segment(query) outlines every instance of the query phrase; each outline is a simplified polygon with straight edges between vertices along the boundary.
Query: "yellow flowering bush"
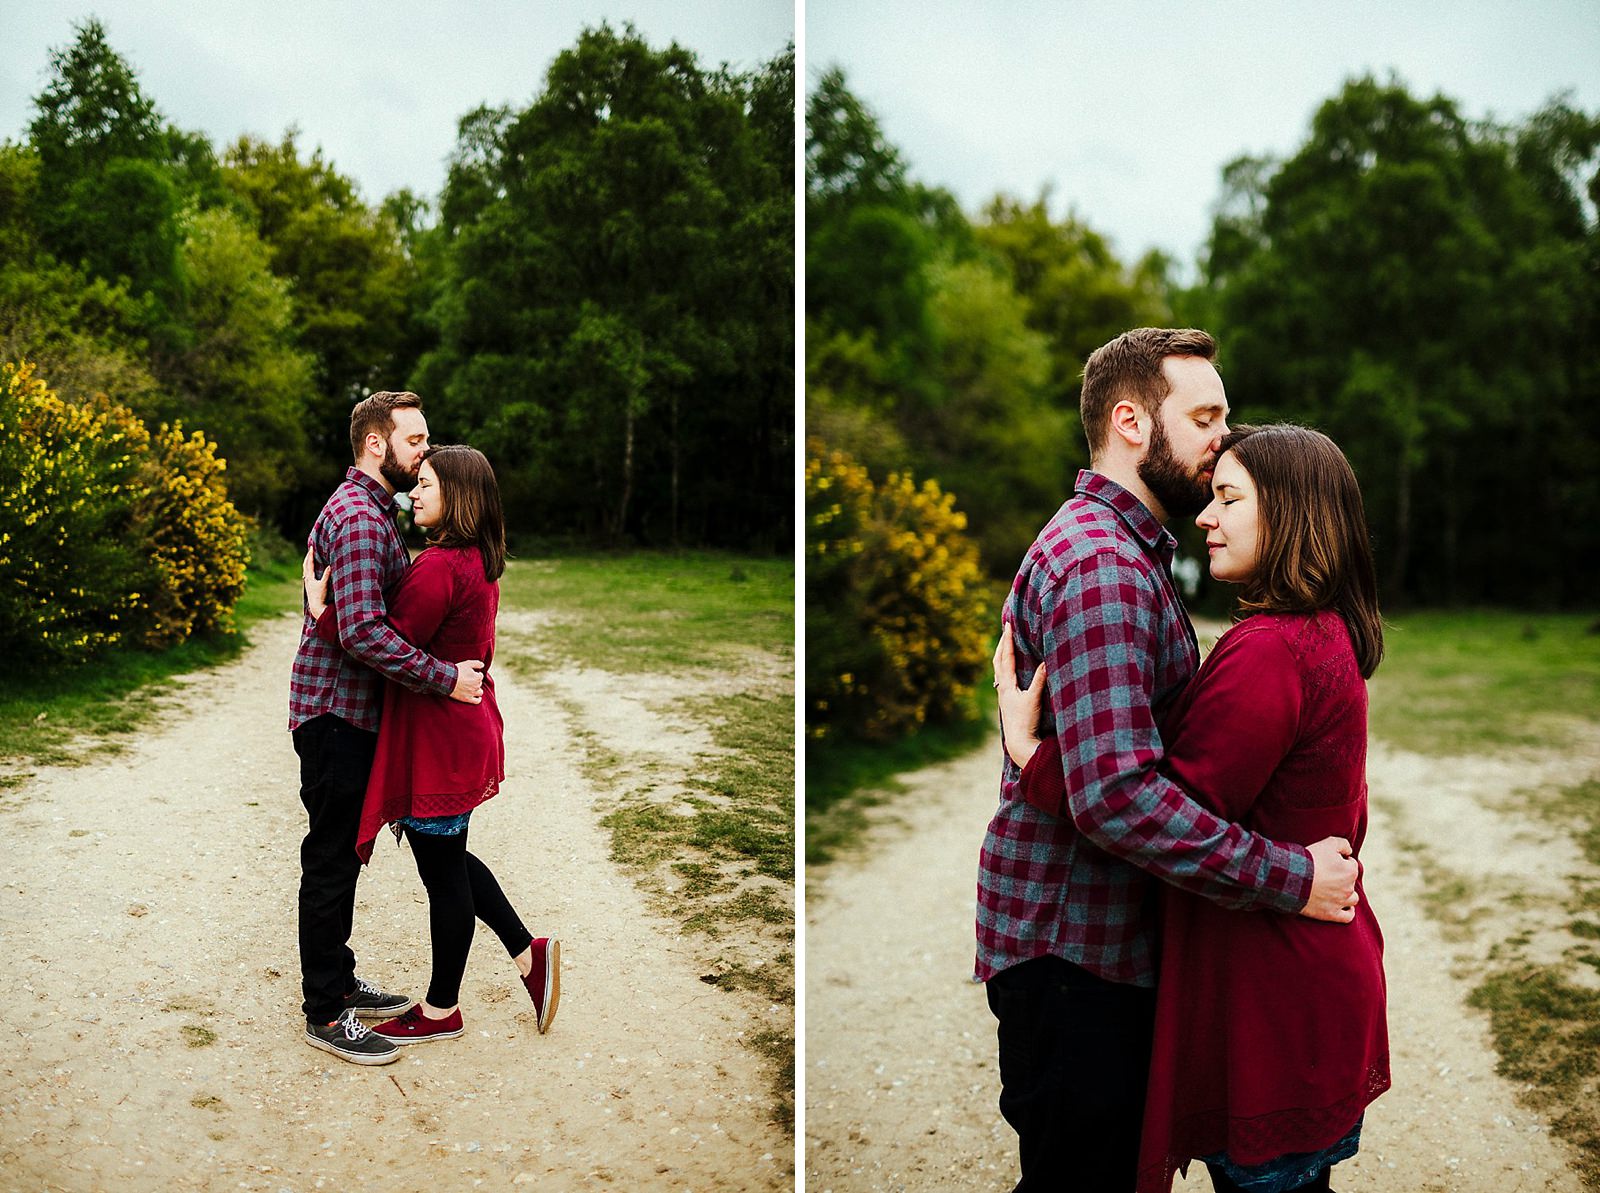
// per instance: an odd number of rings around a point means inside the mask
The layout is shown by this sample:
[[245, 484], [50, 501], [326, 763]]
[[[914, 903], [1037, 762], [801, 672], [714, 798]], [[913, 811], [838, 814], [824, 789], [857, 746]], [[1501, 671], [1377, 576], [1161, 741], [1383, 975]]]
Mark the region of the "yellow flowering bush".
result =
[[925, 722], [947, 719], [960, 710], [987, 661], [986, 593], [976, 545], [965, 535], [966, 517], [954, 508], [954, 499], [930, 479], [918, 485], [908, 473], [892, 473], [879, 485], [848, 455], [811, 438], [806, 447], [806, 590], [808, 734], [814, 739], [840, 736], [882, 741], [905, 735]]
[[156, 578], [149, 604], [150, 623], [146, 632], [146, 645], [158, 646], [177, 642], [195, 633], [232, 630], [231, 614], [245, 583], [247, 522], [228, 499], [223, 475], [227, 462], [216, 455], [216, 446], [197, 431], [185, 436], [181, 426], [162, 426], [151, 439], [152, 473], [136, 514], [142, 538], [148, 543]]
[[68, 403], [49, 390], [30, 364], [0, 363], [0, 641], [9, 656], [75, 660], [122, 641], [137, 624], [137, 608], [148, 572], [127, 532], [139, 486], [139, 442], [129, 442], [126, 427], [115, 424], [106, 411]]
[[61, 399], [24, 363], [0, 363], [0, 644], [10, 656], [75, 661], [118, 643], [161, 647], [201, 630], [224, 628], [243, 583], [245, 521], [227, 501], [213, 444], [164, 426], [153, 436], [131, 411], [102, 397], [80, 405]]

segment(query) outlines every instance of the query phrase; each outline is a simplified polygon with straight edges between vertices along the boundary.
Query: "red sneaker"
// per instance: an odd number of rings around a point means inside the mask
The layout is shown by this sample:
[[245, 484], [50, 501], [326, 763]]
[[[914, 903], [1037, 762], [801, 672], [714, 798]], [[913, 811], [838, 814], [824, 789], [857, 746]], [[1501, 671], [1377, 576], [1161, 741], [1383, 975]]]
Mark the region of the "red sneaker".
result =
[[553, 938], [535, 938], [531, 941], [532, 967], [530, 974], [521, 979], [535, 1006], [539, 1033], [547, 1032], [555, 1017], [559, 1001], [560, 989], [560, 942]]
[[401, 1045], [433, 1040], [461, 1037], [464, 1031], [463, 1021], [459, 1007], [444, 1019], [433, 1019], [424, 1015], [420, 1003], [413, 1006], [402, 1015], [374, 1026], [371, 1031]]

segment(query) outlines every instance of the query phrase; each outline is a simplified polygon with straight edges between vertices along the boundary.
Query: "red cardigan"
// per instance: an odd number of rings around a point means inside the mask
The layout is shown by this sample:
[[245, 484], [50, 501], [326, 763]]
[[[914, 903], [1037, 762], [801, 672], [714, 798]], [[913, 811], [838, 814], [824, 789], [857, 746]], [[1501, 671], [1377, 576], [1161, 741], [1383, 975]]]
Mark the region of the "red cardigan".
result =
[[[390, 595], [387, 620], [404, 639], [447, 663], [479, 658], [485, 664], [482, 702], [474, 706], [429, 692], [417, 692], [392, 681], [385, 682], [383, 711], [356, 844], [363, 862], [369, 861], [379, 830], [403, 817], [441, 817], [467, 812], [494, 795], [504, 777], [503, 724], [489, 671], [493, 656], [499, 584], [487, 581], [477, 549], [429, 547], [419, 554]], [[318, 634], [337, 640], [336, 615], [331, 604], [318, 622]]]
[[[1193, 1158], [1224, 1151], [1236, 1164], [1255, 1165], [1285, 1154], [1317, 1151], [1339, 1140], [1390, 1082], [1381, 932], [1360, 883], [1361, 899], [1352, 925], [1329, 924], [1287, 914], [1231, 911], [1171, 887], [1163, 887], [1160, 975], [1138, 1186], [1140, 1193], [1168, 1193], [1175, 1169]], [[1359, 852], [1367, 827], [1366, 753], [1367, 695], [1344, 622], [1331, 610], [1311, 615], [1257, 615], [1224, 634], [1166, 720], [1166, 772], [1196, 799], [1222, 816], [1279, 841], [1309, 844], [1330, 835], [1345, 836]], [[1064, 770], [1052, 740], [1045, 741], [1023, 772], [1028, 803], [1059, 815], [1064, 801]]]

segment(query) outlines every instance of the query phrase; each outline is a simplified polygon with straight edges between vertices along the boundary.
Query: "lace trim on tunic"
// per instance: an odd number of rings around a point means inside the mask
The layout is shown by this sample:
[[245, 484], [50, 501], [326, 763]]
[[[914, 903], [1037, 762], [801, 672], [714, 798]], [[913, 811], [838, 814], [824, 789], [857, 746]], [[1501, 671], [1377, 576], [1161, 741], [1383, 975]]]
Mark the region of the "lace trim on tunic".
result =
[[1207, 1111], [1188, 1116], [1174, 1123], [1164, 1164], [1143, 1166], [1139, 1175], [1139, 1190], [1169, 1190], [1175, 1173], [1197, 1157], [1225, 1152], [1230, 1156], [1277, 1157], [1306, 1152], [1308, 1140], [1330, 1138], [1339, 1141], [1351, 1125], [1359, 1122], [1366, 1107], [1391, 1086], [1387, 1055], [1370, 1066], [1362, 1089], [1332, 1105], [1311, 1109], [1288, 1109], [1250, 1118], [1230, 1117], [1225, 1110]]

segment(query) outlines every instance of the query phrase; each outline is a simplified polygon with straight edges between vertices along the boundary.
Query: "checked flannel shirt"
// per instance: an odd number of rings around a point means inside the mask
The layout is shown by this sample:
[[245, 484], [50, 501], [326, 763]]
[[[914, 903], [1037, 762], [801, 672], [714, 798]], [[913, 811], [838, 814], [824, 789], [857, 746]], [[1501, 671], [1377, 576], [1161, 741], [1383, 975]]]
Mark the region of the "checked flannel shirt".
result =
[[291, 672], [289, 729], [293, 729], [317, 716], [330, 713], [362, 729], [377, 731], [381, 714], [383, 678], [391, 678], [413, 690], [449, 696], [457, 679], [457, 666], [437, 659], [409, 644], [386, 623], [386, 596], [410, 566], [410, 557], [396, 525], [394, 498], [379, 482], [352, 466], [316, 519], [309, 540], [319, 566], [332, 568], [329, 603], [337, 607], [341, 648], [322, 640], [310, 615], [303, 616], [302, 634]]
[[1157, 771], [1164, 755], [1159, 719], [1198, 668], [1198, 644], [1169, 572], [1177, 542], [1140, 501], [1114, 482], [1087, 470], [1079, 473], [1074, 494], [1042, 530], [1019, 569], [1006, 608], [1013, 626], [1018, 675], [1025, 680], [1042, 658], [1047, 666], [1048, 705], [1060, 745], [1071, 818], [1050, 816], [1024, 801], [1018, 768], [1004, 754], [1000, 800], [981, 849], [978, 881], [976, 977], [980, 980], [1034, 957], [1056, 955], [1113, 982], [1154, 986], [1157, 878], [1228, 907], [1297, 912], [1309, 898], [1313, 866], [1305, 849], [1270, 841], [1210, 813]]

